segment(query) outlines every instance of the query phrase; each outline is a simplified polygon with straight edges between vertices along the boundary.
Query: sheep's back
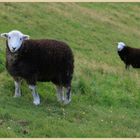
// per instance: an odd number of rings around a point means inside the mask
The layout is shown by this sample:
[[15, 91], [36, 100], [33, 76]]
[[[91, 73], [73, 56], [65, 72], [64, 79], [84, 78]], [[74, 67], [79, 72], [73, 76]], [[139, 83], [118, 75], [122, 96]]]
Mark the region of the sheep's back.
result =
[[129, 46], [129, 53], [128, 58], [131, 65], [136, 68], [140, 68], [140, 49], [138, 48], [130, 48]]
[[[71, 50], [67, 44], [63, 42], [54, 40], [29, 40], [25, 42], [24, 41], [24, 45], [21, 51], [22, 51], [22, 55], [24, 58], [22, 59], [27, 59], [33, 63], [37, 64], [41, 66], [42, 64], [44, 67], [44, 63], [48, 65], [53, 66], [60, 64], [60, 63], [64, 65], [66, 63], [67, 63], [73, 59], [73, 55]], [[54, 64], [56, 65], [53, 65]]]

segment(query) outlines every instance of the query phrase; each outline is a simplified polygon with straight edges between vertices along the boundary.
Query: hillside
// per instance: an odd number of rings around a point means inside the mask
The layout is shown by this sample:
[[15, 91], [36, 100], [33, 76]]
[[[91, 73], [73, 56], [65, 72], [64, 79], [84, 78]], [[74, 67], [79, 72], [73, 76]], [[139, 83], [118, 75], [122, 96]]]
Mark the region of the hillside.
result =
[[51, 83], [38, 83], [38, 91], [41, 97], [41, 106], [34, 106], [32, 102], [32, 96], [25, 81], [23, 82], [22, 89], [22, 98], [12, 98], [14, 91], [14, 84], [12, 79], [5, 69], [5, 39], [0, 39], [0, 106], [0, 137], [140, 137], [140, 76], [140, 70], [131, 68], [127, 71], [125, 70], [124, 65], [117, 54], [116, 50], [117, 42], [122, 41], [131, 46], [140, 48], [140, 3], [0, 3], [0, 33], [8, 32], [14, 29], [18, 29], [24, 33], [29, 35], [33, 38], [51, 38], [67, 42], [73, 50], [75, 58], [75, 70], [72, 85], [72, 102], [66, 106], [59, 104], [56, 99], [55, 90], [55, 86]]

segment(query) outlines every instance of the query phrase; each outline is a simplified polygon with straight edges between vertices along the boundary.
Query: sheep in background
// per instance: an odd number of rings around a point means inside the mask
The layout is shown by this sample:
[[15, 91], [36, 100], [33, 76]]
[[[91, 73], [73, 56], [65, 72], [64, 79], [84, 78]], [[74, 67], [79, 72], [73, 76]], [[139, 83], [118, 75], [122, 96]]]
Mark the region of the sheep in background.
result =
[[[71, 100], [71, 82], [73, 74], [74, 66], [74, 59], [72, 51], [69, 46], [65, 43], [60, 41], [47, 39], [38, 40], [34, 40], [30, 39], [28, 35], [25, 35], [19, 31], [15, 30], [12, 31], [8, 33], [2, 33], [1, 36], [2, 37], [6, 38], [6, 67], [11, 76], [14, 78], [15, 84], [15, 97], [21, 96], [21, 92], [20, 87], [21, 83], [21, 79], [25, 79], [30, 88], [32, 92], [33, 98], [33, 103], [36, 105], [40, 104], [40, 99], [39, 95], [36, 90], [36, 87], [37, 81], [44, 82], [48, 81], [53, 83], [56, 85], [57, 93], [57, 97], [58, 101], [65, 103], [63, 104], [68, 104]], [[67, 89], [66, 90], [66, 97], [64, 97], [63, 92], [63, 88]]]
[[140, 68], [140, 49], [138, 48], [132, 48], [126, 45], [124, 44], [126, 43], [120, 42], [118, 44], [118, 53], [121, 59], [125, 64], [125, 68], [127, 69], [130, 65], [134, 68]]

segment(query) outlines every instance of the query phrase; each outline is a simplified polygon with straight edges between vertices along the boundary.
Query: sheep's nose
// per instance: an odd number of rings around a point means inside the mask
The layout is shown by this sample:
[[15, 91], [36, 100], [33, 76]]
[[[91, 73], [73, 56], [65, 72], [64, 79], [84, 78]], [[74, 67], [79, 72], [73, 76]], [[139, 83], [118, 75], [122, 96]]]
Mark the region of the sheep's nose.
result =
[[11, 48], [14, 50], [17, 48], [13, 47]]

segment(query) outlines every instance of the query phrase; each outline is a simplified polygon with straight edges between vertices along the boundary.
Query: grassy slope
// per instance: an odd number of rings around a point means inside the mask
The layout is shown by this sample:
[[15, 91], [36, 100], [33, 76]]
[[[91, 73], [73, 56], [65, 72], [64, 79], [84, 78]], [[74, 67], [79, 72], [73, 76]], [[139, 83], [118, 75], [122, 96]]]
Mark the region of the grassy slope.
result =
[[140, 4], [132, 3], [116, 3], [65, 3], [26, 3], [0, 3], [0, 32], [7, 32], [13, 29], [18, 29], [28, 34], [33, 38], [53, 38], [65, 41], [71, 46], [75, 55], [75, 71], [72, 86], [73, 86], [72, 101], [70, 105], [64, 106], [56, 102], [55, 89], [51, 83], [38, 83], [38, 88], [42, 101], [41, 105], [37, 107], [32, 104], [32, 96], [24, 81], [22, 88], [23, 96], [17, 99], [13, 99], [14, 88], [13, 81], [6, 71], [4, 66], [5, 58], [5, 41], [0, 39], [0, 105], [0, 137], [140, 137], [140, 89], [140, 74], [139, 70], [131, 69], [125, 72], [124, 65], [120, 60], [116, 52], [116, 42], [123, 41], [132, 46], [139, 47], [140, 41], [140, 34], [139, 30], [140, 24]]

